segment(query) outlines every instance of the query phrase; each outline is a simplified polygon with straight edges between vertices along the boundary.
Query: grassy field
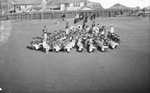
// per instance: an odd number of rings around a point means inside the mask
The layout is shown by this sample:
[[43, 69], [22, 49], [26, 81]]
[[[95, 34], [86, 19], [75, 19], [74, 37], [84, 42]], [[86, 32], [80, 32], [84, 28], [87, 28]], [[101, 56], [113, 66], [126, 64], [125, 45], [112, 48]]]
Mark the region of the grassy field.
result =
[[[125, 18], [121, 17], [116, 18], [100, 18], [96, 19], [96, 23], [99, 23], [101, 25], [105, 25], [107, 30], [109, 30], [109, 24], [113, 24], [115, 28], [115, 32], [120, 35], [121, 40], [120, 49], [113, 50], [109, 50], [109, 52], [103, 53], [98, 51], [93, 53], [89, 53], [85, 52], [80, 53], [73, 50], [69, 53], [62, 52], [56, 53], [49, 52], [49, 54], [46, 54], [40, 51], [36, 51], [28, 49], [27, 46], [30, 46], [30, 42], [34, 36], [41, 36], [43, 26], [46, 25], [49, 32], [53, 32], [55, 30], [64, 30], [65, 22], [58, 25], [55, 25], [56, 20], [49, 20], [27, 21], [16, 21], [8, 22], [8, 26], [9, 28], [7, 32], [9, 37], [3, 41], [0, 41], [1, 44], [0, 49], [0, 88], [2, 88], [4, 93], [150, 93], [149, 87], [150, 87], [150, 51], [150, 23], [149, 18], [133, 17], [127, 17]], [[72, 26], [73, 24], [73, 19], [67, 19]], [[91, 21], [87, 24], [91, 25]]]

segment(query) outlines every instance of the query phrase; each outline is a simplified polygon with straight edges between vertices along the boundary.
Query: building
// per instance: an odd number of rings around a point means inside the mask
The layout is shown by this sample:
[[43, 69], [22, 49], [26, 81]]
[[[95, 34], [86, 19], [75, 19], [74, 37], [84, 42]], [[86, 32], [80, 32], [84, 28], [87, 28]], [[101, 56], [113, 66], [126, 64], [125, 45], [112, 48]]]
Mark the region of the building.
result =
[[100, 10], [104, 9], [100, 3], [93, 2], [89, 2], [89, 0], [86, 5], [80, 8], [82, 9], [79, 10]]
[[150, 6], [147, 6], [142, 9], [142, 10], [146, 12], [146, 11], [150, 11]]
[[[42, 3], [43, 0], [13, 0], [14, 4], [14, 10], [17, 12], [28, 12], [28, 9], [32, 8], [33, 6], [37, 6], [41, 7], [41, 3]], [[41, 8], [41, 9], [42, 9], [43, 8]]]
[[93, 10], [95, 8], [88, 6], [84, 6], [79, 9], [81, 10]]
[[67, 11], [78, 10], [82, 7], [86, 5], [86, 1], [88, 0], [47, 0], [47, 6], [51, 11], [52, 9], [55, 10], [63, 11], [66, 10]]
[[109, 8], [107, 9], [114, 10], [130, 10], [131, 8], [123, 5], [119, 3], [118, 3], [116, 4], [115, 4]]
[[14, 10], [17, 12], [27, 12], [35, 10], [40, 11], [49, 11], [54, 10], [63, 11], [67, 11], [82, 10], [88, 10], [99, 9], [97, 8], [102, 6], [101, 5], [100, 3], [96, 3], [90, 2], [87, 0], [13, 0], [14, 2]]
[[79, 9], [87, 4], [87, 0], [59, 0], [60, 8], [61, 11], [68, 10], [79, 10]]
[[43, 9], [48, 10], [57, 10], [61, 11], [68, 10], [78, 10], [85, 5], [87, 0], [13, 0], [14, 2], [14, 10], [17, 12], [28, 12], [29, 9], [36, 9], [41, 10], [41, 9], [45, 10]]
[[68, 10], [90, 10], [99, 9], [103, 9], [103, 8], [100, 3], [92, 2], [91, 2], [87, 0], [58, 0], [60, 5], [60, 9], [61, 11]]

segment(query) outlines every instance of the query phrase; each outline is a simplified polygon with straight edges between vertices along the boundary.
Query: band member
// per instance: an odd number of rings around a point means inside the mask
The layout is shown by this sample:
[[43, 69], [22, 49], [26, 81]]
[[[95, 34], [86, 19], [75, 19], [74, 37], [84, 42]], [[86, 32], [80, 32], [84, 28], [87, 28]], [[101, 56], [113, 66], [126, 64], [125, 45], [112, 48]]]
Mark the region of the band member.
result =
[[99, 27], [99, 32], [101, 32], [101, 29], [100, 24], [97, 24], [98, 29]]
[[82, 29], [85, 29], [86, 25], [85, 21], [84, 23], [83, 21]]
[[86, 16], [83, 22], [86, 23], [88, 22], [88, 16]]
[[81, 31], [82, 30], [82, 26], [80, 25], [77, 26], [78, 31]]
[[95, 25], [95, 20], [93, 20], [92, 27], [92, 29]]
[[31, 45], [35, 43], [35, 39], [34, 37], [30, 43]]
[[47, 28], [48, 27], [44, 26], [43, 31], [43, 33], [47, 32]]
[[71, 30], [72, 32], [76, 31], [76, 27], [75, 26], [71, 26]]
[[91, 15], [90, 20], [95, 20], [96, 16], [95, 12], [94, 14]]
[[98, 34], [99, 32], [99, 28], [96, 26], [95, 25], [92, 29], [95, 34]]
[[47, 33], [48, 32], [44, 32], [43, 36], [43, 40], [47, 41], [48, 38]]
[[69, 34], [69, 22], [66, 22], [66, 34]]
[[32, 49], [38, 50], [40, 47], [39, 42], [37, 40], [36, 41], [34, 37], [33, 40], [30, 42]]
[[110, 33], [113, 34], [114, 32], [114, 28], [112, 24], [110, 24]]
[[89, 26], [87, 24], [86, 29], [87, 34], [88, 33], [92, 33], [89, 31], [91, 30]]
[[69, 28], [69, 22], [66, 22], [66, 29]]

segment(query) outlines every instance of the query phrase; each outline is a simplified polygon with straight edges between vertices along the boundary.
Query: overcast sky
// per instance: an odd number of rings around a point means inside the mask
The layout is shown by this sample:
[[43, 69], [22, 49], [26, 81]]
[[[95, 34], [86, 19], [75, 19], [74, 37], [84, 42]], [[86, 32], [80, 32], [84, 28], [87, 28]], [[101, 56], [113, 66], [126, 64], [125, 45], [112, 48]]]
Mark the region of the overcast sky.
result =
[[146, 6], [150, 6], [150, 0], [89, 0], [95, 2], [100, 2], [101, 4], [104, 8], [108, 8], [117, 3], [119, 3], [126, 6], [131, 7], [141, 6], [139, 7], [142, 8]]

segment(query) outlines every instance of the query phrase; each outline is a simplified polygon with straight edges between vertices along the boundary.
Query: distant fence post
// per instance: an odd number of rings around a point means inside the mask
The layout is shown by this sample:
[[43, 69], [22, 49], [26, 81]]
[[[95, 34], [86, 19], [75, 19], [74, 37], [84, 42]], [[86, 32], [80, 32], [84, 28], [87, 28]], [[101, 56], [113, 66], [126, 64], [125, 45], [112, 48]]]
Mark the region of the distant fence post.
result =
[[30, 11], [30, 20], [32, 20], [32, 13]]
[[120, 12], [122, 16], [123, 14], [122, 10], [121, 9]]
[[109, 17], [111, 17], [111, 12], [109, 10]]
[[100, 15], [99, 11], [97, 11], [97, 12], [97, 16], [99, 19]]
[[7, 15], [7, 20], [9, 20], [9, 12]]
[[21, 13], [21, 22], [23, 19], [23, 13]]
[[52, 19], [54, 19], [54, 13], [52, 11]]
[[21, 14], [19, 12], [19, 18], [18, 16], [19, 19], [17, 20], [21, 20]]
[[19, 14], [17, 14], [17, 20], [19, 20]]
[[41, 18], [43, 21], [43, 10], [41, 13]]
[[74, 14], [72, 10], [72, 14], [71, 18], [74, 18]]
[[48, 15], [48, 19], [52, 19], [52, 13], [49, 12]]
[[29, 20], [29, 12], [27, 15], [27, 20]]
[[34, 19], [38, 19], [38, 13], [36, 11], [36, 18]]
[[49, 13], [51, 14], [51, 19], [53, 19], [53, 12]]

